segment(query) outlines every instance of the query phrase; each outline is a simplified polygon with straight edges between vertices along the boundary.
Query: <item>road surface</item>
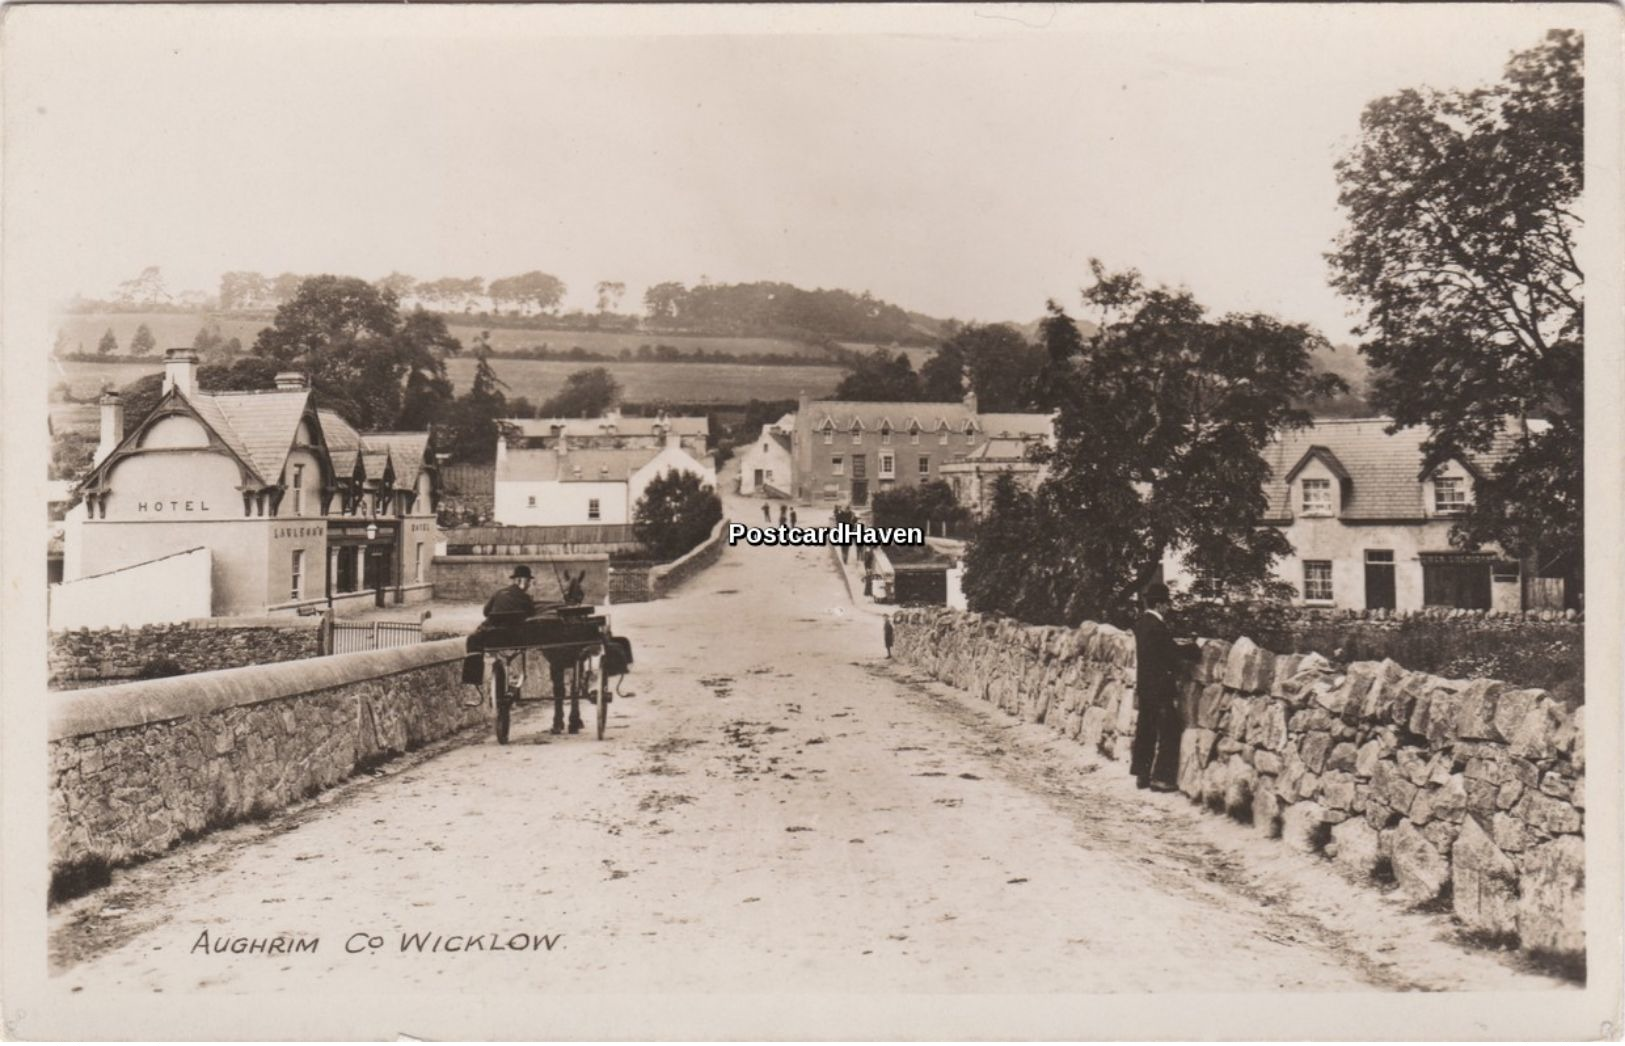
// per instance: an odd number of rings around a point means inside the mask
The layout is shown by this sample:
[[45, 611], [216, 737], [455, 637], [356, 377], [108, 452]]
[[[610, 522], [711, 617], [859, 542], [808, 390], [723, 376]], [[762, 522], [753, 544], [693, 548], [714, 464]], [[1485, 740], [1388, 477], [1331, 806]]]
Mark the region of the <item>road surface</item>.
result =
[[[884, 659], [879, 618], [852, 605], [827, 549], [737, 548], [670, 599], [613, 610], [616, 628], [636, 641], [637, 667], [612, 710], [608, 740], [548, 735], [549, 708], [523, 708], [508, 748], [484, 735], [417, 753], [264, 823], [235, 827], [116, 877], [113, 885], [52, 912], [52, 952], [59, 978], [86, 991], [1001, 992], [1501, 990], [1555, 986], [1505, 955], [1460, 945], [1443, 916], [1404, 912], [1392, 898], [1345, 884], [1328, 866], [1196, 809], [1181, 798], [1136, 792], [1120, 765], [1090, 763], [1078, 748]], [[313, 951], [232, 953], [237, 941], [300, 940]]]

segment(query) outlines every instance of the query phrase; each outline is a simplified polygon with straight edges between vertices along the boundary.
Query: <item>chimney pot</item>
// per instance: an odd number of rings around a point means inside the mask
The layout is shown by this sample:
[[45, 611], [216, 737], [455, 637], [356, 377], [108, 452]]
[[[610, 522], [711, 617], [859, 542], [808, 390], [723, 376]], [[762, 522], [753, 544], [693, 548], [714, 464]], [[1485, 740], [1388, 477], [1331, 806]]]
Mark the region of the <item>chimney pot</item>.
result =
[[172, 388], [179, 390], [183, 396], [189, 397], [194, 393], [196, 385], [196, 372], [199, 359], [198, 355], [189, 348], [170, 348], [165, 354], [165, 373], [163, 390], [166, 394]]
[[121, 398], [117, 392], [108, 389], [99, 400], [100, 412], [100, 425], [99, 442], [93, 458], [93, 464], [99, 465], [116, 447], [123, 437], [123, 408]]

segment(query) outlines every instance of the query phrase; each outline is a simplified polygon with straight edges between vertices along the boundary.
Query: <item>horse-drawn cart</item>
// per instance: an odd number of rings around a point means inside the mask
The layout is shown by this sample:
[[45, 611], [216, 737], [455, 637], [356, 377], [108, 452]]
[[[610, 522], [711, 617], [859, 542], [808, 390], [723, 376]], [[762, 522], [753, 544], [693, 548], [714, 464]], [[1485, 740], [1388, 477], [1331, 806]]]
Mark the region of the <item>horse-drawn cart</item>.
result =
[[[549, 667], [548, 678], [562, 669], [564, 694], [555, 693], [555, 733], [563, 728], [563, 696], [568, 696], [571, 706], [570, 733], [583, 728], [578, 708], [583, 697], [596, 707], [596, 738], [603, 739], [607, 724], [607, 707], [612, 699], [608, 678], [627, 672], [631, 661], [630, 642], [610, 634], [607, 615], [595, 614], [591, 606], [562, 606], [512, 622], [488, 623], [467, 638], [469, 661], [480, 658], [480, 676], [495, 707], [496, 738], [500, 744], [508, 743], [511, 709], [516, 702], [547, 699], [524, 696], [524, 684], [533, 665], [532, 653], [538, 654]], [[465, 681], [473, 681], [470, 671], [465, 668]]]

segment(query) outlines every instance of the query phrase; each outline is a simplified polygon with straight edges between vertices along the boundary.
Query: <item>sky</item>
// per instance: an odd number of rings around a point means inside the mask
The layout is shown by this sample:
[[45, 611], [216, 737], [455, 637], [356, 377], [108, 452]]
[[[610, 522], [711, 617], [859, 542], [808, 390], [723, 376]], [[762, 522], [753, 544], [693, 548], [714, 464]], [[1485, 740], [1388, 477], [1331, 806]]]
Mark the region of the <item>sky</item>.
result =
[[147, 265], [160, 265], [170, 290], [214, 289], [223, 270], [499, 277], [541, 268], [567, 281], [567, 305], [591, 309], [597, 280], [622, 280], [633, 303], [649, 283], [770, 280], [862, 291], [927, 314], [985, 321], [1036, 319], [1050, 297], [1076, 307], [1091, 257], [1190, 289], [1214, 311], [1262, 310], [1350, 341], [1350, 305], [1329, 289], [1323, 256], [1342, 224], [1332, 164], [1356, 141], [1362, 107], [1406, 86], [1463, 87], [1494, 81], [1509, 55], [1563, 22], [1564, 7], [1055, 9], [1045, 5], [853, 11], [534, 9], [104, 7], [11, 10], [6, 29], [8, 234], [26, 236], [28, 279], [53, 299], [104, 295]]

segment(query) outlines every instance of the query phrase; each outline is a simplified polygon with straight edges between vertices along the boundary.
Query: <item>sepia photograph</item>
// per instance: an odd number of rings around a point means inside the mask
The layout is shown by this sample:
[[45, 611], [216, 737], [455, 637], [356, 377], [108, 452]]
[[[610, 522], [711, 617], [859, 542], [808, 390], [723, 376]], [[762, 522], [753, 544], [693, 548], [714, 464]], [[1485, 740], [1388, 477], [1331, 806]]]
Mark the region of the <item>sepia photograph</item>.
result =
[[40, 3], [4, 10], [0, 382], [3, 387], [3, 1026], [6, 1039], [1620, 1039], [1622, 424], [1621, 13], [1616, 5], [365, 5]]

